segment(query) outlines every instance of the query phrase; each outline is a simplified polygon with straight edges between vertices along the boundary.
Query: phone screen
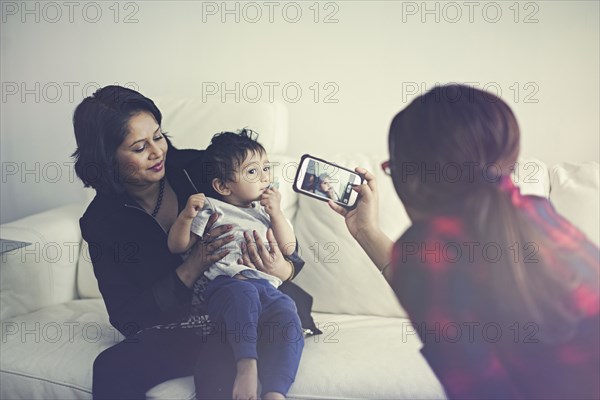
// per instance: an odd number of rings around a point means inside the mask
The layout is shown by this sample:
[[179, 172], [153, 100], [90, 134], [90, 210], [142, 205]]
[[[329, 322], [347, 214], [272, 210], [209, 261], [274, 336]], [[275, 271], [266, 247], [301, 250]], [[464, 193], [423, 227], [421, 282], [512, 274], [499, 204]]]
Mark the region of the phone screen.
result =
[[353, 207], [356, 203], [358, 195], [352, 188], [353, 185], [361, 185], [364, 179], [356, 173], [345, 168], [337, 166], [329, 162], [311, 156], [305, 155], [301, 161], [294, 185], [296, 191], [318, 198], [325, 201], [332, 200], [338, 204], [348, 207]]

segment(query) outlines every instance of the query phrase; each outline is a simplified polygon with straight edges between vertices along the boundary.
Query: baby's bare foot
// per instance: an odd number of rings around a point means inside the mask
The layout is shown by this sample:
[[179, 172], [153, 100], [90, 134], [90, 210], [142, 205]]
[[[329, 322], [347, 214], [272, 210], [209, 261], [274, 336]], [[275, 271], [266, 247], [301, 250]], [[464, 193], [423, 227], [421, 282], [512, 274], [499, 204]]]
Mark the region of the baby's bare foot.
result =
[[245, 358], [247, 359], [240, 359], [237, 364], [237, 373], [234, 384], [232, 396], [234, 400], [257, 400], [258, 381], [257, 368], [257, 363], [255, 359]]

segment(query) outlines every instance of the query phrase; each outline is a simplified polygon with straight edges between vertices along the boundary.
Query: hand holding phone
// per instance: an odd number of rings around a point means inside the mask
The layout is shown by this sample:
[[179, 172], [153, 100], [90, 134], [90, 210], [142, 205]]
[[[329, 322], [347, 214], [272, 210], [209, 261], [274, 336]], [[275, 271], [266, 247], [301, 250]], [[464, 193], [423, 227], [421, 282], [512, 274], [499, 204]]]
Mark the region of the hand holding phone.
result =
[[361, 185], [365, 179], [355, 172], [345, 168], [336, 165], [330, 162], [306, 154], [302, 156], [294, 182], [293, 187], [295, 191], [326, 202], [331, 200], [340, 205], [350, 209], [356, 206], [358, 197], [358, 193], [351, 188], [355, 185]]

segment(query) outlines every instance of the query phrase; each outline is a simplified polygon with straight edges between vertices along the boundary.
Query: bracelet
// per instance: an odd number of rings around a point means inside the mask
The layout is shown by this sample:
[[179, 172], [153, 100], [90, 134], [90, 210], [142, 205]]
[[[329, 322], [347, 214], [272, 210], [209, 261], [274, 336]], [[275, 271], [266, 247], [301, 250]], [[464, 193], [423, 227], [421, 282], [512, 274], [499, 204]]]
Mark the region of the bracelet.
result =
[[292, 261], [286, 258], [283, 258], [290, 264], [292, 271], [290, 275], [284, 282], [289, 281], [294, 277], [295, 273], [295, 267]]

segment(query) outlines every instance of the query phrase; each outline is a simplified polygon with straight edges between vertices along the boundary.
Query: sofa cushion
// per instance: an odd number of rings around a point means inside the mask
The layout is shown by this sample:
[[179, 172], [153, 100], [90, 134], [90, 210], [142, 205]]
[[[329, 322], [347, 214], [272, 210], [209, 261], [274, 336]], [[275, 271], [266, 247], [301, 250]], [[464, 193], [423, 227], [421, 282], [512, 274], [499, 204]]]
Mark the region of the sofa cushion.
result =
[[548, 168], [545, 163], [535, 158], [525, 158], [519, 160], [511, 177], [514, 183], [519, 187], [521, 194], [526, 195], [533, 195], [548, 198], [550, 191], [550, 180]]
[[99, 288], [98, 283], [93, 270], [93, 266], [91, 261], [91, 257], [89, 253], [89, 246], [87, 242], [82, 239], [81, 242], [79, 258], [77, 268], [77, 289], [79, 298], [85, 299], [94, 298], [102, 298]]
[[550, 199], [557, 211], [582, 231], [595, 245], [600, 245], [600, 211], [599, 207], [600, 201], [600, 164], [596, 162], [586, 162], [584, 163], [563, 163], [553, 166], [550, 171], [551, 185]]
[[1, 230], [3, 238], [32, 243], [28, 246], [1, 254], [0, 281], [0, 321], [50, 305], [74, 299], [76, 295], [75, 277], [81, 235], [77, 221], [83, 210], [80, 204], [61, 207], [27, 217], [14, 222], [3, 224]]
[[214, 101], [204, 101], [200, 98], [164, 97], [156, 97], [155, 102], [161, 111], [163, 116], [162, 126], [171, 137], [174, 145], [179, 148], [186, 148], [203, 149], [207, 147], [213, 135], [223, 131], [236, 131], [242, 128], [246, 127], [259, 133], [259, 140], [270, 153], [285, 153], [287, 149], [288, 129], [288, 116], [286, 107], [278, 102], [266, 103], [237, 103]]
[[[323, 314], [317, 314], [315, 319], [325, 334], [307, 339], [297, 378], [290, 392], [290, 398], [307, 399], [340, 398], [353, 399], [376, 398], [380, 399], [421, 398], [433, 399], [445, 397], [442, 388], [420, 353], [420, 343], [407, 319]], [[92, 368], [95, 357], [102, 351], [123, 338], [108, 323], [106, 311], [101, 299], [74, 300], [2, 322], [2, 351], [0, 355], [0, 398], [5, 399], [87, 399], [91, 398]], [[151, 399], [194, 399], [193, 380], [191, 376], [167, 381], [151, 389], [146, 396]]]
[[121, 339], [120, 334], [108, 324], [107, 314], [102, 300], [75, 300], [42, 309], [32, 313], [2, 321], [2, 351], [0, 357], [0, 371], [2, 384], [0, 388], [0, 399], [72, 399], [91, 398], [91, 385], [93, 361], [99, 352]]
[[289, 397], [295, 399], [436, 399], [445, 398], [443, 389], [420, 352], [421, 344], [408, 320], [403, 318], [386, 318], [371, 316], [325, 314], [316, 314], [315, 318], [324, 335], [307, 338], [296, 381], [290, 390]]

